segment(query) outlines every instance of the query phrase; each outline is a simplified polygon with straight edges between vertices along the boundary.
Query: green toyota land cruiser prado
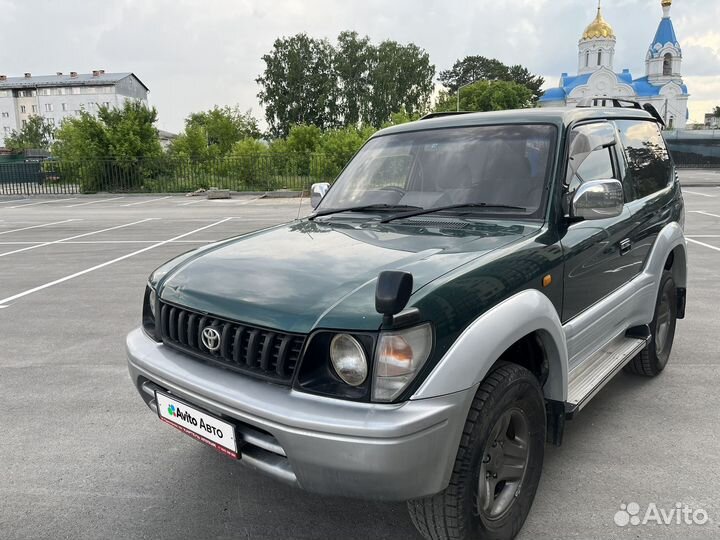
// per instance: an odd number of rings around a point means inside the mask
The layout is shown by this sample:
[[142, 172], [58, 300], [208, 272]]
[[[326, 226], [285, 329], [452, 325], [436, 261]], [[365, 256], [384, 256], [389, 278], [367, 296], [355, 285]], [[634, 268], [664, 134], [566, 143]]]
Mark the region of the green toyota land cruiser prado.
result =
[[615, 100], [610, 105], [435, 116], [380, 131], [367, 142], [331, 186], [317, 183], [312, 189], [313, 212], [309, 217], [215, 243], [177, 257], [151, 273], [144, 298], [142, 326], [127, 336], [130, 375], [142, 398], [163, 422], [276, 479], [315, 493], [407, 502], [412, 521], [427, 539], [508, 539], [516, 536], [527, 516], [540, 480], [545, 443], [561, 444], [564, 425], [620, 370], [646, 376], [660, 375], [669, 358], [678, 319], [684, 318], [686, 291], [686, 244], [683, 233], [684, 207], [680, 186], [662, 135], [662, 121], [654, 110]]

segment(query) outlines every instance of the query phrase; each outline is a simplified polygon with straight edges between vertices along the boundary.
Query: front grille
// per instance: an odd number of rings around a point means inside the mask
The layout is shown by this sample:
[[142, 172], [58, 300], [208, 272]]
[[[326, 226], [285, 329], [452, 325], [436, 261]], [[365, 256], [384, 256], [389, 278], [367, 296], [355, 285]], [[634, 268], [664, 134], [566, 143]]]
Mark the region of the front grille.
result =
[[[160, 327], [162, 339], [165, 344], [226, 368], [281, 383], [289, 384], [297, 367], [305, 337], [303, 335], [283, 333], [250, 326], [191, 311], [169, 304], [161, 303], [160, 314]], [[215, 329], [220, 336], [219, 348], [213, 352], [204, 345], [201, 332], [208, 327]]]

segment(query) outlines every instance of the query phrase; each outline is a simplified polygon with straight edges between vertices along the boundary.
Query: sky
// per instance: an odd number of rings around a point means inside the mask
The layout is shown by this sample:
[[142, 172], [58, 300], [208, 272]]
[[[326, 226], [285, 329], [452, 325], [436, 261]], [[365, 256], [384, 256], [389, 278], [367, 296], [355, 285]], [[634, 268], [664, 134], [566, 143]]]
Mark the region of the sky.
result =
[[[594, 17], [597, 0], [143, 0], [0, 0], [0, 74], [19, 76], [26, 72], [42, 75], [73, 71], [134, 72], [150, 89], [150, 103], [159, 110], [159, 128], [179, 132], [188, 114], [217, 105], [237, 105], [262, 117], [255, 80], [263, 69], [262, 55], [270, 51], [275, 38], [301, 32], [333, 41], [342, 30], [354, 30], [376, 42], [386, 39], [414, 43], [427, 50], [439, 73], [467, 54], [498, 58], [508, 64], [523, 64], [532, 72], [545, 76], [548, 85], [556, 86], [561, 72], [577, 72], [577, 40]], [[674, 0], [671, 14], [684, 54], [683, 75], [690, 92], [690, 119], [699, 122], [720, 100], [720, 0]], [[660, 0], [603, 0], [603, 14], [617, 35], [615, 71], [630, 68], [635, 78], [645, 75], [644, 57], [662, 15]]]

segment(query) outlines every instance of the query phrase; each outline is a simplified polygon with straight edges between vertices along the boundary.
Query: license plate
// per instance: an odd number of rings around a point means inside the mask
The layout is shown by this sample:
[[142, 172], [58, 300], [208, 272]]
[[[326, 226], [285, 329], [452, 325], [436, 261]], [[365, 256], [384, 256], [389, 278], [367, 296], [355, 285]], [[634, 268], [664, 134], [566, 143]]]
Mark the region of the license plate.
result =
[[235, 436], [235, 430], [233, 425], [205, 412], [199, 410], [169, 395], [156, 391], [156, 401], [158, 408], [158, 417], [167, 424], [231, 457], [237, 459], [237, 444]]

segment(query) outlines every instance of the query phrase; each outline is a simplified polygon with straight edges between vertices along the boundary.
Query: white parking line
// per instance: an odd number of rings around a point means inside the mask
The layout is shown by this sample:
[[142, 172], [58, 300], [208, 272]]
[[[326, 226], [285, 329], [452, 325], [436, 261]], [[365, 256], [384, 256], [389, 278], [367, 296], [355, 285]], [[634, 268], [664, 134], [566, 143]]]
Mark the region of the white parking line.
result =
[[3, 201], [0, 201], [0, 204], [4, 204], [20, 202], [25, 201], [30, 199], [25, 198], [23, 199], [15, 199]]
[[0, 232], [0, 235], [8, 234], [32, 229], [41, 228], [64, 223], [76, 221], [82, 221], [79, 219], [69, 219], [61, 221], [55, 222], [39, 225], [26, 227], [7, 231]]
[[76, 197], [72, 197], [74, 198], [60, 199], [43, 201], [32, 203], [14, 206], [8, 207], [8, 209], [19, 208], [34, 206], [38, 205], [54, 203], [59, 202], [63, 202], [77, 199]]
[[160, 218], [147, 218], [131, 223], [112, 227], [96, 231], [81, 234], [66, 238], [39, 244], [3, 253], [0, 253], [0, 257], [2, 257], [43, 247], [50, 245], [57, 244], [84, 237], [114, 230], [127, 227], [138, 224], [157, 219]]
[[701, 196], [705, 197], [714, 198], [717, 196], [715, 195], [711, 195], [703, 193], [683, 189], [682, 192], [684, 194], [689, 194]]
[[170, 198], [170, 196], [167, 196], [163, 197], [132, 203], [120, 205], [121, 206], [126, 207], [140, 205], [158, 201]]
[[221, 220], [175, 237], [168, 240], [162, 241], [144, 248], [100, 264], [39, 286], [0, 300], [0, 308], [7, 307], [8, 303], [18, 299], [53, 286], [116, 263], [137, 255], [176, 241], [196, 233], [224, 223], [233, 218], [226, 218]]
[[121, 197], [117, 197], [105, 199], [101, 199], [83, 203], [70, 205], [66, 206], [66, 208], [71, 208], [88, 205], [95, 204], [103, 202], [114, 201], [112, 200], [126, 199], [124, 198], [126, 197], [122, 196]]
[[[103, 240], [99, 241], [67, 241], [55, 242], [62, 245], [71, 244], [109, 245], [128, 244], [151, 244], [160, 242], [163, 240]], [[0, 245], [33, 245], [46, 244], [45, 242], [31, 241], [12, 241], [4, 242], [0, 241]], [[186, 244], [205, 244], [217, 242], [220, 240], [179, 240], [169, 243]]]
[[[210, 204], [224, 205], [241, 206], [246, 205], [263, 198], [263, 196], [259, 196], [248, 200], [242, 200], [244, 199], [236, 200], [230, 200], [224, 199], [212, 200]], [[202, 199], [198, 200], [180, 204], [177, 206], [186, 206], [196, 204], [202, 202], [206, 202], [211, 200], [208, 199]]]
[[713, 217], [720, 218], [720, 215], [715, 214], [703, 211], [690, 211], [690, 213], [695, 213]]
[[[715, 246], [710, 245], [690, 238], [686, 238], [687, 241], [713, 250], [718, 251], [720, 252], [720, 248]], [[3, 303], [1, 302], [0, 302], [1, 305]]]

